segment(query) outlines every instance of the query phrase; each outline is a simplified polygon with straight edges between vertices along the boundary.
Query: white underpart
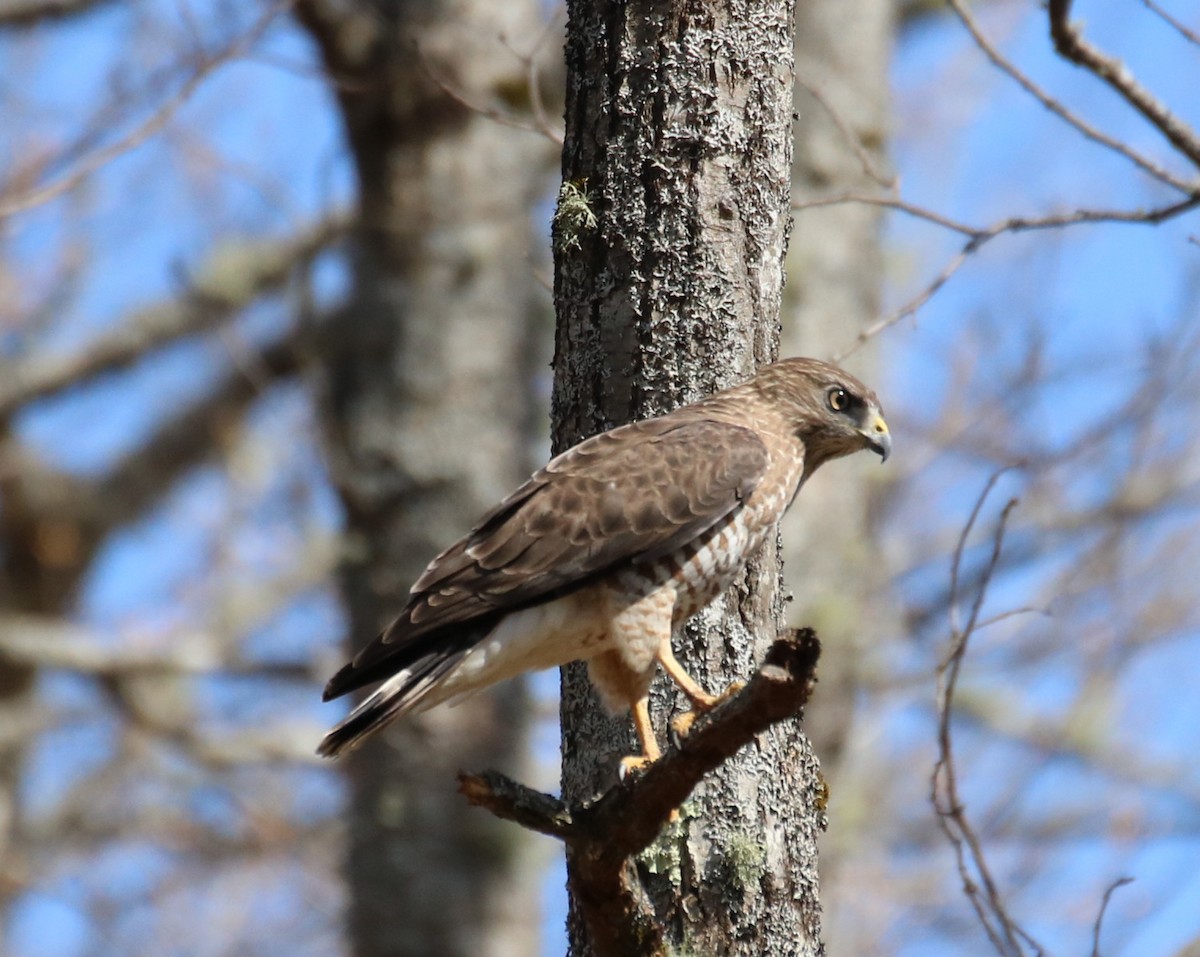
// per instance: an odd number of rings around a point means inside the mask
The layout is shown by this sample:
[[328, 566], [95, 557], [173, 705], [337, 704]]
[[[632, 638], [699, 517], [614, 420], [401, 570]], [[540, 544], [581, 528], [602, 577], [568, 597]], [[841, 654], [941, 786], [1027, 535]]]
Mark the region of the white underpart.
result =
[[574, 660], [589, 658], [607, 649], [607, 634], [603, 601], [597, 601], [592, 589], [584, 589], [553, 601], [507, 614], [488, 635], [469, 651], [458, 666], [442, 679], [438, 687], [423, 698], [415, 710], [422, 711], [446, 701], [455, 703], [488, 686], [526, 672], [556, 667]]
[[[418, 700], [412, 710], [423, 711], [443, 702], [455, 703], [486, 687], [525, 672], [557, 667], [575, 660], [591, 660], [590, 674], [604, 704], [613, 713], [620, 712], [645, 691], [634, 686], [642, 682], [648, 687], [659, 646], [686, 620], [733, 584], [750, 554], [759, 547], [794, 494], [795, 484], [784, 482], [773, 496], [758, 499], [751, 510], [744, 510], [697, 549], [685, 549], [657, 561], [653, 567], [627, 567], [608, 579], [547, 603], [507, 614], [479, 644], [469, 651], [458, 666]], [[403, 683], [404, 675], [386, 681], [379, 693]], [[617, 650], [620, 664], [596, 656]]]

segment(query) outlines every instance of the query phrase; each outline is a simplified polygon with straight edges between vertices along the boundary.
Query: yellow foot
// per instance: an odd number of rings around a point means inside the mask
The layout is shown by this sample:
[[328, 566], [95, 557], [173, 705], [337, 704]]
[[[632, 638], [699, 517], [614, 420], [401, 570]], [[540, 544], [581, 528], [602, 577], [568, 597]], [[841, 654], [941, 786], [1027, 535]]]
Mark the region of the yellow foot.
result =
[[697, 718], [704, 712], [696, 709], [681, 713], [672, 718], [670, 723], [671, 739], [676, 746], [688, 736]]
[[717, 704], [736, 696], [746, 687], [746, 682], [740, 680], [736, 680], [731, 682], [721, 694], [717, 697]]
[[653, 764], [656, 758], [644, 755], [632, 755], [624, 757], [620, 760], [618, 768], [618, 777], [622, 782], [631, 774], [640, 773]]
[[715, 696], [707, 695], [703, 698], [692, 698], [693, 706], [692, 710], [677, 715], [671, 722], [672, 737], [676, 742], [681, 741], [689, 734], [697, 718], [713, 709], [725, 701], [735, 696], [744, 689], [745, 683], [741, 681], [734, 681], [720, 694]]

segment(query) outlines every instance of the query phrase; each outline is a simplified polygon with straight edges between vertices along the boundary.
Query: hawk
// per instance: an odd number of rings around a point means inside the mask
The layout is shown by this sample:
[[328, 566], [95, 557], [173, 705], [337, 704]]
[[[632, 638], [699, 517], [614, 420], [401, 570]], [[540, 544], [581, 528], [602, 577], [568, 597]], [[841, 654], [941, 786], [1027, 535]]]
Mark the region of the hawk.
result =
[[765, 366], [750, 380], [658, 417], [622, 426], [585, 440], [555, 458], [482, 518], [473, 530], [433, 559], [413, 586], [400, 616], [330, 679], [323, 693], [326, 701], [373, 683], [383, 683], [324, 737], [317, 751], [329, 757], [352, 749], [368, 736], [405, 713], [423, 711], [521, 673], [586, 659], [591, 681], [612, 713], [631, 709], [643, 757], [626, 759], [631, 765], [653, 762], [660, 754], [649, 716], [647, 696], [657, 663], [701, 712], [717, 702], [676, 662], [671, 645], [672, 632], [731, 585], [791, 503], [800, 487], [824, 462], [867, 448], [887, 459], [892, 441], [875, 393], [841, 369], [816, 359], [792, 358]]

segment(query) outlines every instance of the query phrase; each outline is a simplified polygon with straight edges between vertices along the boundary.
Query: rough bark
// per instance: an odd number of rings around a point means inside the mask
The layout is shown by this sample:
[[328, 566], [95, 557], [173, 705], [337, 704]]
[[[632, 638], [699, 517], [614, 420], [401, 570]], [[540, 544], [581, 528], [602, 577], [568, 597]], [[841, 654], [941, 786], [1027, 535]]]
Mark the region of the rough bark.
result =
[[763, 664], [737, 692], [723, 697], [716, 707], [695, 721], [681, 741], [641, 774], [628, 776], [591, 802], [572, 806], [492, 772], [460, 775], [460, 790], [473, 804], [487, 808], [494, 814], [565, 842], [572, 861], [571, 888], [573, 904], [588, 926], [588, 944], [596, 957], [664, 957], [668, 950], [665, 929], [648, 907], [642, 905], [633, 859], [647, 851], [703, 779], [775, 724], [799, 717], [812, 691], [820, 645], [811, 628], [786, 632], [769, 648]]
[[[296, 13], [318, 41], [338, 92], [359, 179], [361, 218], [355, 233], [353, 300], [341, 318], [340, 348], [326, 356], [330, 459], [347, 510], [349, 546], [342, 577], [354, 644], [365, 642], [395, 613], [424, 564], [512, 486], [525, 468], [528, 322], [533, 306], [528, 248], [534, 190], [550, 149], [537, 135], [499, 125], [468, 106], [525, 89], [526, 66], [501, 40], [531, 46], [540, 31], [535, 3], [328, 3], [300, 2]], [[526, 955], [536, 950], [536, 884], [512, 879], [530, 845], [525, 837], [471, 809], [453, 792], [458, 768], [494, 764], [516, 770], [525, 752], [526, 711], [521, 685], [511, 684], [451, 709], [399, 723], [350, 759], [351, 804], [347, 866], [351, 947], [359, 957], [405, 955]]]
[[[757, 364], [775, 358], [790, 200], [792, 77], [792, 12], [790, 4], [688, 2], [639, 5], [576, 2], [568, 5], [566, 141], [563, 156], [564, 193], [555, 227], [557, 324], [553, 435], [559, 448], [603, 428], [662, 411], [747, 376]], [[682, 813], [682, 821], [643, 857], [639, 874], [672, 944], [698, 953], [821, 954], [815, 847], [819, 823], [817, 765], [793, 722], [773, 729], [704, 782]], [[773, 542], [750, 566], [742, 582], [675, 640], [680, 660], [713, 691], [752, 670], [777, 632], [780, 603], [778, 552]], [[563, 798], [574, 804], [611, 784], [615, 759], [634, 748], [629, 722], [601, 715], [581, 666], [565, 669], [563, 681]], [[660, 680], [651, 700], [660, 732], [669, 709], [683, 704]], [[589, 954], [589, 937], [576, 908], [569, 918], [572, 954]]]

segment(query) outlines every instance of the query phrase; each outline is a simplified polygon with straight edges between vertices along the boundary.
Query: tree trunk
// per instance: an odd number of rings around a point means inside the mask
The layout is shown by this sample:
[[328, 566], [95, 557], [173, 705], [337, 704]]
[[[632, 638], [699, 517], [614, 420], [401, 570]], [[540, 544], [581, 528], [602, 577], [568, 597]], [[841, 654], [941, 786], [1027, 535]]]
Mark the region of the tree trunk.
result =
[[[467, 106], [527, 88], [526, 65], [501, 42], [532, 46], [539, 33], [536, 3], [326, 3], [300, 2], [296, 12], [319, 43], [338, 93], [359, 178], [361, 219], [356, 235], [353, 300], [340, 318], [336, 350], [326, 358], [330, 464], [347, 511], [349, 549], [342, 576], [354, 645], [361, 645], [397, 613], [423, 566], [526, 473], [529, 318], [534, 306], [529, 255], [531, 211], [550, 150], [545, 138], [498, 123]], [[499, 765], [521, 775], [528, 719], [522, 685], [511, 683], [459, 706], [397, 723], [348, 762], [352, 792], [348, 855], [349, 935], [358, 957], [528, 955], [537, 949], [537, 885], [514, 877], [530, 850], [529, 838], [469, 808], [455, 792], [455, 772], [464, 766]]]
[[[557, 325], [553, 435], [558, 448], [628, 419], [653, 415], [740, 379], [776, 355], [790, 197], [792, 92], [792, 9], [790, 3], [569, 3], [567, 125], [563, 159], [564, 189], [555, 226]], [[684, 809], [678, 830], [664, 835], [639, 868], [644, 887], [673, 943], [692, 952], [757, 955], [822, 953], [814, 844], [819, 827], [817, 764], [794, 724], [776, 728], [708, 779]], [[778, 552], [773, 541], [749, 567], [743, 580], [675, 639], [680, 661], [712, 691], [748, 674], [776, 634], [781, 611]], [[563, 794], [570, 801], [585, 799], [611, 782], [616, 759], [634, 749], [630, 722], [603, 717], [580, 665], [563, 670]], [[667, 714], [684, 704], [660, 677], [650, 702], [661, 737]], [[573, 910], [569, 929], [573, 955], [589, 954], [586, 928]]]

